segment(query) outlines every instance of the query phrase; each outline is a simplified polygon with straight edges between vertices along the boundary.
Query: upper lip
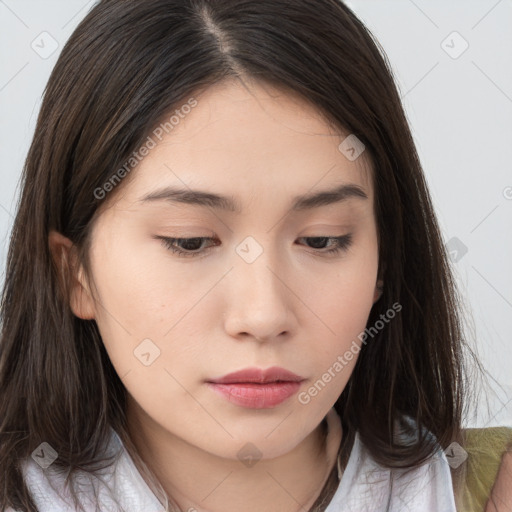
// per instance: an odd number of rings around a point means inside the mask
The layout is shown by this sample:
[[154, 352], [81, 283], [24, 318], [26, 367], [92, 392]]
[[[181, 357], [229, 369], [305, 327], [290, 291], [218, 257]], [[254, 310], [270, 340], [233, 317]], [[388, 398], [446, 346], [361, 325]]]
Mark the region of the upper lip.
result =
[[268, 383], [280, 381], [288, 382], [293, 381], [301, 381], [305, 379], [292, 372], [280, 367], [275, 366], [267, 369], [253, 368], [248, 368], [228, 374], [222, 377], [208, 380], [210, 382], [219, 384], [242, 383], [252, 382], [253, 383]]

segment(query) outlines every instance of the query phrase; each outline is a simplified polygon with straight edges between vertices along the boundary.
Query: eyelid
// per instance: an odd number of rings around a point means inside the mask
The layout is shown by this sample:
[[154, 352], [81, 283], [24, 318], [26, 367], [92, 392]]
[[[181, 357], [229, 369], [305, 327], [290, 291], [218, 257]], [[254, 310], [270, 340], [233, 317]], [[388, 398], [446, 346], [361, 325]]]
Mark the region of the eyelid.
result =
[[[199, 236], [187, 237], [172, 237], [153, 235], [153, 238], [160, 239], [165, 248], [175, 253], [179, 256], [197, 258], [205, 256], [215, 245], [209, 246], [202, 250], [188, 251], [173, 245], [176, 242], [187, 242], [191, 240], [199, 240], [221, 241], [216, 237]], [[325, 257], [332, 256], [336, 256], [347, 251], [351, 246], [353, 242], [353, 233], [346, 233], [348, 234], [334, 236], [330, 235], [301, 236], [296, 240], [311, 239], [320, 240], [325, 239], [330, 241], [334, 240], [336, 244], [333, 248], [326, 250], [323, 248], [318, 249], [314, 248], [310, 248], [314, 254]]]

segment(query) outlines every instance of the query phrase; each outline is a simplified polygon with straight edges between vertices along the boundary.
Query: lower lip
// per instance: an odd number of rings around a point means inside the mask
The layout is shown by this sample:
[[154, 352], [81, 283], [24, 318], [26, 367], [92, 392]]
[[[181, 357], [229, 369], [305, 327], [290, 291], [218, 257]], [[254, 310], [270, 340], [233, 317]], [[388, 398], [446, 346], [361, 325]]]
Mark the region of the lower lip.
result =
[[231, 402], [237, 405], [249, 408], [260, 409], [275, 407], [296, 393], [301, 386], [301, 382], [290, 381], [285, 382], [274, 382], [266, 384], [250, 383], [243, 383], [221, 384], [208, 382], [207, 384], [216, 392], [224, 396]]

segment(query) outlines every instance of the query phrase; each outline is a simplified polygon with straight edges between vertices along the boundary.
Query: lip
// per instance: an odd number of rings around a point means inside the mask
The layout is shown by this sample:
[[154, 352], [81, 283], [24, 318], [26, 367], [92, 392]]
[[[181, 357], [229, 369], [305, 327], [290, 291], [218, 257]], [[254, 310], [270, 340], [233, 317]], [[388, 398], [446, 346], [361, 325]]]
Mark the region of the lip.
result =
[[209, 380], [205, 382], [211, 389], [225, 398], [233, 404], [252, 409], [265, 409], [275, 407], [289, 398], [299, 390], [301, 383], [305, 379], [289, 371], [279, 367], [273, 367], [266, 370], [255, 368], [249, 368], [228, 374], [220, 378]]
[[286, 382], [299, 382], [305, 379], [304, 378], [292, 372], [280, 367], [274, 366], [265, 370], [257, 368], [248, 368], [228, 374], [220, 378], [210, 379], [206, 382], [221, 384], [246, 383], [256, 383], [263, 384], [281, 381]]

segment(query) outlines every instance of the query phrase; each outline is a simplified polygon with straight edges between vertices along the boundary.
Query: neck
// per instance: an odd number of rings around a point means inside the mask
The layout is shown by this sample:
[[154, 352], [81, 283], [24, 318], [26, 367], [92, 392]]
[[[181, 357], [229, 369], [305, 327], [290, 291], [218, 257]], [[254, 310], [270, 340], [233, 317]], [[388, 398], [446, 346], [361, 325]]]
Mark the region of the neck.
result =
[[170, 498], [179, 506], [180, 510], [199, 512], [254, 512], [264, 510], [278, 510], [282, 512], [307, 512], [318, 497], [330, 473], [337, 463], [337, 454], [341, 439], [339, 420], [332, 412], [328, 415], [329, 431], [326, 439], [327, 424], [322, 422], [290, 452], [276, 458], [259, 460], [255, 465], [245, 466], [238, 459], [222, 458], [200, 449], [175, 436], [152, 422], [140, 421], [140, 410], [128, 407], [128, 422], [130, 435], [138, 452], [155, 475]]

